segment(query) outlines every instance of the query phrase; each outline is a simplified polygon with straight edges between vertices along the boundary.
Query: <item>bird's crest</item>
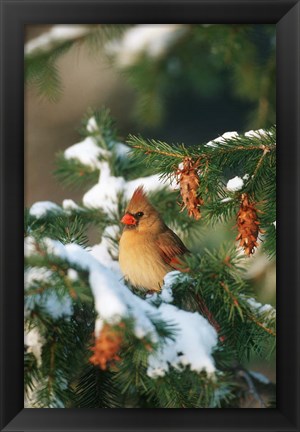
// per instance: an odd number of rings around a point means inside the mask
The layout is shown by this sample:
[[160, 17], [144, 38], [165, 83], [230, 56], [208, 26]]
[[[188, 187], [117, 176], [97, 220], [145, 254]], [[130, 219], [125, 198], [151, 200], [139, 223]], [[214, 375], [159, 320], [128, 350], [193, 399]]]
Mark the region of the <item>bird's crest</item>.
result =
[[144, 190], [143, 186], [139, 186], [134, 192], [130, 201], [127, 207], [127, 211], [135, 212], [146, 208], [146, 207], [150, 208], [149, 207], [153, 208], [149, 201], [148, 200], [146, 193]]

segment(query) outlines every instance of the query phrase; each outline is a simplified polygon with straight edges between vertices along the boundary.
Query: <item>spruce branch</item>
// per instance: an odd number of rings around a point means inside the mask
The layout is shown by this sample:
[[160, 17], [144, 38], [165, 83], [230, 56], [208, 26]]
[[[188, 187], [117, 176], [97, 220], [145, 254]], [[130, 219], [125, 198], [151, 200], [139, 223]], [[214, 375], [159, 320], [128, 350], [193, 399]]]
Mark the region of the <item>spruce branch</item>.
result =
[[95, 184], [99, 176], [99, 170], [83, 164], [77, 160], [73, 159], [66, 159], [63, 153], [58, 153], [56, 157], [56, 169], [54, 170], [54, 174], [60, 182], [67, 187], [71, 187], [77, 189], [81, 188], [84, 190], [86, 190], [94, 184]]
[[[201, 197], [201, 205], [203, 209], [204, 220], [213, 223], [228, 220], [238, 212], [239, 194], [227, 192], [224, 183], [224, 170], [243, 168], [249, 178], [245, 181], [241, 179], [243, 192], [254, 197], [256, 202], [265, 203], [270, 207], [275, 205], [275, 185], [273, 181], [276, 168], [275, 152], [276, 148], [276, 127], [264, 131], [250, 132], [243, 135], [239, 135], [223, 136], [205, 145], [189, 147], [183, 145], [170, 145], [162, 141], [149, 139], [145, 140], [141, 137], [130, 135], [127, 142], [132, 149], [132, 156], [135, 161], [153, 167], [153, 171], [159, 173], [162, 178], [178, 179], [178, 175], [183, 169], [187, 160], [193, 161], [195, 167], [197, 163], [198, 168], [194, 169], [195, 175], [198, 179], [195, 191], [193, 193], [195, 197]], [[261, 232], [265, 231], [270, 239], [266, 244], [265, 249], [269, 252], [270, 256], [274, 255], [274, 242], [268, 233], [271, 221], [266, 221], [274, 212], [267, 211], [268, 216], [262, 218], [262, 222], [256, 220], [251, 228], [253, 235], [251, 239], [245, 231], [238, 234], [246, 237], [241, 239], [249, 256], [257, 245], [256, 241], [258, 232], [254, 228], [254, 224], [262, 224], [264, 228], [258, 230]], [[193, 201], [189, 196], [189, 207]], [[188, 213], [194, 215], [195, 209]], [[189, 191], [194, 190], [190, 186]]]
[[[137, 149], [142, 151], [146, 155], [152, 154], [156, 154], [174, 158], [182, 159], [182, 154], [174, 153], [163, 150], [151, 148], [151, 147], [144, 143], [144, 145], [131, 144], [132, 143], [132, 142], [136, 142], [137, 138], [133, 136], [130, 135], [128, 140], [127, 143], [132, 145], [130, 146], [134, 149]], [[152, 141], [152, 144], [156, 145], [157, 141]], [[161, 140], [160, 142], [159, 140], [159, 144], [162, 144]], [[166, 143], [162, 143], [165, 145], [166, 147]]]
[[240, 311], [239, 303], [237, 299], [232, 293], [229, 288], [227, 284], [221, 281], [220, 284], [224, 289], [231, 299], [234, 307], [237, 307]]
[[266, 326], [247, 309], [242, 308], [236, 296], [233, 295], [227, 284], [221, 281], [220, 284], [224, 289], [231, 299], [233, 306], [237, 308], [237, 309], [241, 315], [242, 320], [243, 318], [243, 309], [244, 309], [246, 316], [258, 326], [264, 330], [264, 331], [273, 336], [276, 337], [276, 333], [273, 329], [269, 328]]
[[[130, 147], [134, 149], [133, 156], [137, 158], [150, 155], [159, 155], [182, 160], [187, 156], [193, 158], [208, 159], [210, 160], [229, 153], [256, 151], [266, 153], [276, 150], [276, 144], [273, 137], [277, 130], [273, 127], [269, 131], [265, 131], [266, 136], [253, 137], [241, 136], [230, 138], [224, 138], [220, 141], [216, 142], [210, 147], [204, 145], [188, 148], [183, 145], [185, 144], [177, 145], [174, 144], [170, 145], [164, 142], [158, 140], [150, 139], [145, 140], [140, 136], [129, 135], [127, 142]], [[264, 144], [261, 143], [262, 140]]]
[[[118, 241], [120, 237], [120, 220], [127, 205], [126, 188], [130, 182], [128, 178], [137, 178], [146, 168], [137, 164], [142, 160], [148, 164], [149, 173], [157, 172], [164, 177], [171, 177], [183, 167], [180, 163], [190, 158], [192, 173], [197, 178], [195, 190], [204, 200], [203, 222], [213, 217], [220, 221], [232, 219], [239, 209], [241, 194], [246, 193], [260, 203], [259, 221], [271, 239], [275, 237], [274, 171], [275, 167], [275, 138], [273, 129], [260, 135], [228, 137], [215, 142], [213, 146], [173, 147], [160, 141], [139, 139], [144, 150], [133, 148], [133, 159], [124, 146], [114, 141], [116, 136], [108, 114], [85, 119], [85, 134], [99, 158], [91, 161], [99, 172], [103, 167], [110, 185], [126, 171], [111, 208], [89, 208], [64, 201], [63, 206], [41, 203], [27, 211], [25, 217], [26, 270], [25, 317], [26, 324], [37, 329], [43, 338], [42, 351], [42, 363], [39, 367], [28, 351], [25, 355], [28, 365], [25, 378], [29, 389], [34, 389], [36, 405], [42, 407], [166, 407], [175, 408], [240, 407], [242, 398], [250, 394], [259, 401], [259, 388], [250, 373], [239, 377], [234, 370], [235, 364], [242, 363], [252, 355], [267, 356], [275, 342], [275, 310], [269, 305], [262, 305], [255, 301], [255, 295], [243, 272], [244, 257], [237, 252], [233, 239], [219, 249], [205, 248], [194, 233], [207, 227], [181, 213], [175, 216], [177, 207], [175, 194], [166, 188], [152, 191], [149, 195], [151, 201], [162, 214], [165, 222], [193, 240], [192, 251], [185, 259], [189, 273], [179, 273], [156, 294], [151, 298], [125, 284], [117, 272]], [[195, 341], [206, 326], [215, 342], [213, 349], [208, 351], [213, 377], [195, 364], [184, 348], [176, 349], [173, 344], [180, 334], [181, 322], [169, 320], [170, 313], [188, 315], [200, 321], [195, 333]], [[230, 191], [226, 184], [226, 167], [230, 166], [235, 175], [240, 162], [248, 175], [242, 183], [242, 189]], [[91, 253], [86, 246], [86, 229], [92, 224], [98, 226], [102, 242]], [[107, 340], [113, 332], [115, 323], [121, 326], [116, 341]], [[63, 171], [66, 176], [74, 167], [66, 164]], [[55, 299], [56, 307], [53, 313], [49, 299]], [[36, 384], [35, 373], [40, 374], [40, 386]], [[219, 341], [209, 322], [219, 331]], [[152, 363], [156, 358], [161, 362], [157, 368]], [[93, 347], [95, 365], [90, 364]], [[168, 357], [174, 346], [174, 357]], [[110, 307], [104, 307], [108, 298]], [[106, 351], [108, 341], [111, 351]], [[99, 365], [107, 369], [100, 370]]]
[[73, 47], [77, 48], [86, 43], [89, 47], [91, 53], [99, 55], [100, 50], [106, 42], [112, 38], [121, 36], [128, 26], [126, 25], [113, 25], [94, 24], [90, 25], [76, 25], [75, 28], [71, 25], [62, 29], [61, 26], [54, 26], [46, 33], [32, 41], [29, 41], [25, 46], [25, 82], [29, 85], [34, 86], [37, 90], [40, 96], [54, 102], [58, 101], [63, 91], [60, 73], [57, 63], [58, 59], [67, 53]]
[[261, 328], [266, 332], [274, 337], [276, 337], [276, 332], [272, 329], [267, 327], [262, 323], [254, 316], [249, 314], [248, 317], [249, 315], [250, 320], [252, 320], [255, 324]]

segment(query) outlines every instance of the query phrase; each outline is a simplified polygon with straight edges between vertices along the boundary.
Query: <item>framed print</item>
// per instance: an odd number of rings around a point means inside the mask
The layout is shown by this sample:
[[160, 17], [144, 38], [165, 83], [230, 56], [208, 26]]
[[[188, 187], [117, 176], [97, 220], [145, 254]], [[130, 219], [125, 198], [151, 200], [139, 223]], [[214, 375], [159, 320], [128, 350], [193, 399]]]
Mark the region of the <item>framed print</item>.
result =
[[299, 248], [299, 2], [294, 0], [187, 2], [161, 1], [21, 1], [1, 0], [1, 379], [1, 431], [36, 430], [253, 430], [299, 431], [299, 319], [298, 270]]

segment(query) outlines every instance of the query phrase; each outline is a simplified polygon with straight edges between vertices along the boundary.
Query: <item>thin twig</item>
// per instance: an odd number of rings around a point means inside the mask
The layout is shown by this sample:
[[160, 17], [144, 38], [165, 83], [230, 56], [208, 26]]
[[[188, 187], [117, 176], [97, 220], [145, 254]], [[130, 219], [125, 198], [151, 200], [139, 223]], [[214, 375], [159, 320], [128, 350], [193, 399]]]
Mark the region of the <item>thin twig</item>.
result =
[[260, 327], [265, 331], [275, 337], [276, 337], [276, 332], [273, 330], [267, 327], [259, 321], [253, 316], [249, 314], [248, 316], [254, 323]]
[[[219, 153], [231, 153], [239, 150], [243, 151], [262, 150], [263, 147], [264, 152], [263, 157], [267, 153], [276, 148], [274, 147], [276, 146], [263, 146], [259, 145], [261, 146], [246, 146], [248, 147], [241, 146], [237, 146], [233, 148], [228, 149], [218, 148], [217, 149]], [[181, 159], [185, 156], [172, 153], [157, 149], [146, 148], [140, 145], [131, 145], [132, 148], [143, 150], [145, 154], [152, 154], [150, 153], [158, 154], [170, 157], [174, 157], [180, 159]], [[204, 159], [209, 159], [214, 155], [212, 154], [201, 154], [200, 157]]]
[[53, 374], [55, 363], [55, 348], [56, 342], [54, 341], [51, 346], [50, 351], [50, 368], [48, 381], [48, 385], [47, 385], [49, 393], [52, 391], [53, 383]]
[[239, 303], [237, 299], [232, 293], [229, 288], [225, 283], [221, 281], [220, 284], [229, 295], [231, 298], [235, 307], [239, 307]]
[[249, 393], [253, 395], [253, 396], [259, 403], [262, 408], [266, 408], [266, 404], [265, 403], [258, 392], [250, 375], [246, 370], [242, 369], [241, 368], [238, 372], [238, 376], [239, 376], [245, 380], [247, 384], [249, 389]]
[[145, 154], [155, 153], [156, 154], [160, 154], [165, 156], [174, 157], [181, 159], [184, 157], [181, 155], [176, 154], [156, 149], [146, 149], [142, 146], [136, 145], [132, 145], [131, 147], [142, 150], [146, 153]]
[[[267, 327], [255, 318], [254, 316], [247, 312], [247, 317], [252, 321], [258, 326], [271, 335], [275, 337], [276, 337], [276, 332], [273, 330]], [[230, 296], [235, 307], [240, 307], [238, 299], [236, 298], [225, 283], [221, 281], [220, 284], [228, 294]]]
[[263, 160], [266, 155], [266, 154], [270, 152], [270, 148], [266, 147], [268, 146], [263, 145], [262, 144], [261, 149], [263, 149], [263, 153], [258, 162], [252, 177], [253, 178], [255, 177], [261, 165]]
[[245, 151], [254, 150], [261, 150], [265, 148], [266, 148], [268, 153], [269, 152], [272, 150], [275, 150], [276, 146], [275, 145], [265, 146], [267, 145], [261, 146], [261, 145], [259, 146], [237, 146], [233, 148], [226, 149], [222, 148], [216, 148], [221, 152], [226, 152], [224, 153], [234, 152], [237, 150]]

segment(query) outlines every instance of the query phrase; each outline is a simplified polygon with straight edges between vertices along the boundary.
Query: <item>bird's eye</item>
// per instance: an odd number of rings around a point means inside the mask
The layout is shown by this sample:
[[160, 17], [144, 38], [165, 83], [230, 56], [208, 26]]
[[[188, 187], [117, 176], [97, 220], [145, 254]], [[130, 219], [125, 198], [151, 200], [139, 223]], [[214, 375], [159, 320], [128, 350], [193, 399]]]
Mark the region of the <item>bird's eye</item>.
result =
[[139, 218], [143, 216], [145, 214], [143, 212], [139, 212], [135, 214], [137, 215], [136, 216]]

